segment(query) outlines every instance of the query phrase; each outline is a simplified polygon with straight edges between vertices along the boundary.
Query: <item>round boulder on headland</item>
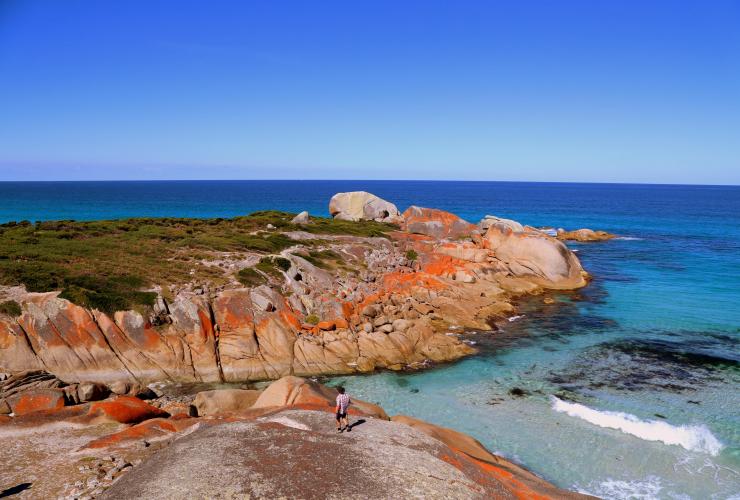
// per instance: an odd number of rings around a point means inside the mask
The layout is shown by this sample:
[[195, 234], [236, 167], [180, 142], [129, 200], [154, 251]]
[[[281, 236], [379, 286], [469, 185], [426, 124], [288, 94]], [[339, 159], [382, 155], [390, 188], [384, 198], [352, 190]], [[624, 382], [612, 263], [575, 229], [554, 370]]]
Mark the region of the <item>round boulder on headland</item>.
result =
[[402, 221], [401, 215], [397, 207], [392, 203], [382, 199], [373, 194], [362, 191], [338, 193], [330, 199], [329, 210], [330, 214], [336, 219], [353, 221], [366, 220], [372, 220], [384, 222], [399, 223]]

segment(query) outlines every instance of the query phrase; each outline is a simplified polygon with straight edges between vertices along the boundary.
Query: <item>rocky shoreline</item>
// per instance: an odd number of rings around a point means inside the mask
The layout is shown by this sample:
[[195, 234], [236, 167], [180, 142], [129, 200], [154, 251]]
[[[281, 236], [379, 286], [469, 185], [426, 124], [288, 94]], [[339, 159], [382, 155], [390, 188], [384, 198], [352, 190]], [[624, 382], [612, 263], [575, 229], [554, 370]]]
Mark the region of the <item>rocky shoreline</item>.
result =
[[[168, 299], [160, 292], [152, 309], [105, 312], [71, 303], [56, 292], [26, 293], [21, 287], [11, 290], [20, 312], [16, 317], [0, 314], [0, 372], [12, 373], [28, 370], [44, 370], [69, 383], [104, 383], [120, 395], [160, 380], [218, 382], [269, 380], [288, 375], [309, 376], [367, 373], [377, 369], [412, 369], [453, 360], [476, 352], [474, 348], [447, 334], [450, 328], [490, 329], [490, 319], [514, 314], [511, 298], [548, 289], [572, 289], [586, 285], [588, 277], [574, 253], [554, 237], [510, 220], [488, 217], [475, 226], [450, 213], [412, 206], [401, 215], [392, 204], [367, 193], [345, 193], [332, 199], [332, 213], [341, 220], [370, 219], [393, 222], [398, 226], [385, 237], [346, 236], [292, 231], [284, 234], [298, 243], [268, 258], [280, 264], [276, 272], [265, 275], [269, 281], [250, 288], [237, 283], [213, 289], [206, 283], [190, 284]], [[243, 263], [260, 257], [245, 254], [239, 257]]]
[[[280, 251], [211, 252], [201, 263], [213, 280], [196, 279], [142, 291], [157, 297], [150, 305], [106, 311], [64, 298], [55, 290], [28, 292], [23, 282], [0, 291], [0, 433], [14, 438], [5, 461], [16, 464], [0, 473], [4, 484], [22, 488], [22, 478], [33, 477], [34, 495], [76, 498], [149, 496], [184, 497], [186, 489], [168, 479], [171, 475], [200, 478], [186, 490], [207, 497], [205, 488], [225, 486], [230, 494], [313, 497], [339, 496], [339, 487], [325, 471], [320, 486], [315, 477], [291, 478], [287, 491], [259, 461], [243, 458], [251, 475], [217, 480], [199, 475], [201, 458], [172, 461], [170, 455], [180, 448], [236, 453], [225, 436], [236, 436], [253, 455], [260, 447], [254, 436], [286, 445], [277, 451], [282, 460], [290, 455], [299, 469], [311, 469], [312, 454], [320, 454], [331, 465], [333, 458], [310, 446], [317, 439], [337, 440], [323, 427], [332, 405], [331, 390], [300, 378], [369, 373], [379, 369], [414, 370], [452, 361], [478, 352], [459, 332], [496, 330], [495, 323], [517, 314], [513, 304], [520, 297], [586, 286], [589, 278], [575, 254], [562, 243], [570, 234], [556, 235], [491, 215], [474, 225], [446, 211], [412, 206], [401, 214], [392, 203], [363, 192], [338, 193], [329, 203], [332, 216], [343, 224], [340, 232], [326, 221], [301, 214], [270, 213], [270, 222], [246, 235], [256, 247], [280, 243]], [[430, 497], [562, 498], [578, 496], [553, 487], [525, 470], [493, 455], [467, 436], [401, 415], [389, 421], [382, 408], [358, 401], [358, 416], [372, 417], [368, 440], [392, 434], [396, 444], [385, 450], [383, 442], [352, 442], [357, 460], [379, 473], [372, 481], [357, 470], [357, 481], [389, 498], [393, 490]], [[204, 386], [244, 384], [242, 389], [225, 389], [170, 397], [157, 389], [162, 383]], [[390, 474], [388, 465], [367, 454], [367, 447], [409, 457], [405, 472]], [[440, 472], [434, 480], [411, 479], [413, 469]], [[353, 230], [362, 221], [380, 225], [378, 235]], [[255, 390], [252, 382], [278, 380], [263, 391]], [[38, 464], [53, 472], [46, 479], [38, 470]], [[138, 465], [139, 476], [122, 474]], [[125, 455], [100, 455], [115, 448]], [[295, 440], [305, 449], [296, 455]]]
[[333, 427], [334, 390], [301, 378], [289, 376], [276, 381], [263, 390], [219, 390], [197, 393], [193, 406], [171, 400], [159, 408], [149, 403], [163, 403], [155, 399], [148, 402], [129, 396], [117, 396], [102, 401], [28, 412], [14, 417], [0, 417], [0, 430], [4, 445], [0, 450], [0, 484], [4, 493], [32, 498], [208, 498], [219, 497], [273, 498], [404, 497], [445, 498], [587, 498], [582, 495], [558, 489], [523, 468], [489, 452], [479, 442], [463, 434], [402, 415], [389, 417], [380, 406], [357, 400], [350, 407], [352, 431], [339, 435]]

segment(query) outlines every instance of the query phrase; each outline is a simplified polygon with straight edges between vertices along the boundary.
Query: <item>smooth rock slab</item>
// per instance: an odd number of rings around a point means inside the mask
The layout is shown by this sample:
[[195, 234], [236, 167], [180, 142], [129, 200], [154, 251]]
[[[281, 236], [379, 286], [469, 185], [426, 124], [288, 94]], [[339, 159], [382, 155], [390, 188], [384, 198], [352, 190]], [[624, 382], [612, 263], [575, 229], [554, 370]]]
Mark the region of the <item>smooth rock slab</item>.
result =
[[174, 442], [113, 484], [101, 497], [109, 499], [150, 498], [296, 498], [315, 499], [338, 498], [514, 498], [511, 493], [493, 484], [480, 485], [467, 476], [465, 471], [450, 463], [455, 455], [447, 446], [411, 427], [369, 418], [350, 433], [338, 434], [334, 428], [333, 415], [324, 412], [288, 410], [272, 416], [259, 418], [252, 422], [238, 422], [200, 428]]

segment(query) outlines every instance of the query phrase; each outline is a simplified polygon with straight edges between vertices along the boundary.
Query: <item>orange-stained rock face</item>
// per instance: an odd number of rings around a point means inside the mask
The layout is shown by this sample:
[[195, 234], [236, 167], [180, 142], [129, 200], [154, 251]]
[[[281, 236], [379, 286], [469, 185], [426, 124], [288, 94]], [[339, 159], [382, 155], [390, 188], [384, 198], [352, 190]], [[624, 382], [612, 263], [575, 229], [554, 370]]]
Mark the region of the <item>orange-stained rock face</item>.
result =
[[477, 484], [485, 484], [489, 481], [504, 485], [509, 492], [519, 499], [536, 500], [542, 500], [554, 498], [589, 498], [582, 495], [558, 489], [527, 470], [489, 452], [482, 444], [472, 437], [449, 428], [442, 427], [417, 419], [403, 415], [392, 416], [391, 421], [410, 426], [446, 444], [456, 455], [440, 457], [459, 469], [473, 474]]
[[585, 286], [587, 276], [575, 254], [571, 251], [560, 241], [541, 232], [533, 230], [526, 230], [522, 232], [515, 232], [508, 228], [495, 224], [488, 229], [483, 239], [483, 246], [491, 251], [493, 256], [507, 267], [514, 276], [531, 278], [536, 283], [549, 288], [560, 289], [570, 289]]
[[91, 441], [84, 447], [89, 449], [106, 448], [123, 445], [131, 441], [145, 440], [149, 441], [168, 436], [181, 431], [196, 424], [197, 420], [193, 418], [166, 419], [162, 418], [153, 418], [109, 435]]
[[42, 368], [41, 362], [34, 352], [28, 339], [25, 333], [17, 323], [13, 319], [6, 317], [0, 317], [0, 366], [3, 370], [11, 372], [17, 372], [27, 370], [37, 370]]
[[88, 415], [93, 418], [113, 421], [128, 424], [141, 422], [153, 418], [170, 416], [167, 413], [135, 397], [127, 396], [119, 396], [114, 399], [92, 403], [89, 410]]
[[[544, 288], [563, 289], [584, 286], [587, 277], [574, 253], [553, 237], [511, 221], [488, 217], [485, 236], [473, 225], [446, 211], [411, 206], [404, 215], [404, 230], [390, 232], [384, 237], [289, 234], [312, 243], [281, 252], [291, 265], [266, 284], [250, 288], [236, 288], [234, 281], [208, 293], [178, 292], [171, 301], [160, 298], [154, 311], [119, 311], [110, 315], [80, 307], [49, 293], [29, 293], [19, 298], [23, 313], [18, 319], [0, 315], [0, 373], [42, 368], [66, 382], [124, 382], [129, 386], [142, 386], [154, 381], [234, 382], [275, 379], [291, 374], [304, 376], [361, 373], [383, 368], [398, 370], [458, 359], [475, 351], [459, 339], [443, 335], [447, 326], [481, 329], [492, 328], [489, 319], [512, 312], [511, 298], [516, 294], [533, 293]], [[378, 309], [372, 318], [362, 313], [369, 305]], [[308, 316], [317, 316], [317, 324], [309, 325]]]
[[476, 229], [475, 225], [471, 224], [452, 213], [436, 209], [411, 206], [403, 213], [404, 221], [403, 228], [408, 232], [430, 236], [436, 239], [454, 239], [465, 236], [470, 236], [472, 232]]
[[64, 391], [60, 389], [38, 389], [32, 391], [26, 392], [14, 397], [10, 398], [9, 403], [13, 412], [19, 416], [39, 411], [58, 410], [65, 406]]

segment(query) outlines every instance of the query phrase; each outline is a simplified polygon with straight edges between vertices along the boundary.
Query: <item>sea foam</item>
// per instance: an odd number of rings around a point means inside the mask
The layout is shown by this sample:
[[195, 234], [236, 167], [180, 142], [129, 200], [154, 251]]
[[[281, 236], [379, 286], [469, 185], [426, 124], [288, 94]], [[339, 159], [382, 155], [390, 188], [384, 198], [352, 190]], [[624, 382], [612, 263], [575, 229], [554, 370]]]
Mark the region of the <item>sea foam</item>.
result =
[[651, 420], [641, 420], [637, 417], [628, 413], [595, 410], [581, 404], [566, 402], [551, 395], [552, 407], [555, 411], [567, 414], [584, 420], [600, 427], [615, 429], [648, 441], [659, 441], [669, 445], [678, 445], [690, 451], [706, 453], [715, 456], [719, 454], [723, 447], [722, 443], [716, 438], [705, 425], [687, 425], [675, 426], [663, 421]]

